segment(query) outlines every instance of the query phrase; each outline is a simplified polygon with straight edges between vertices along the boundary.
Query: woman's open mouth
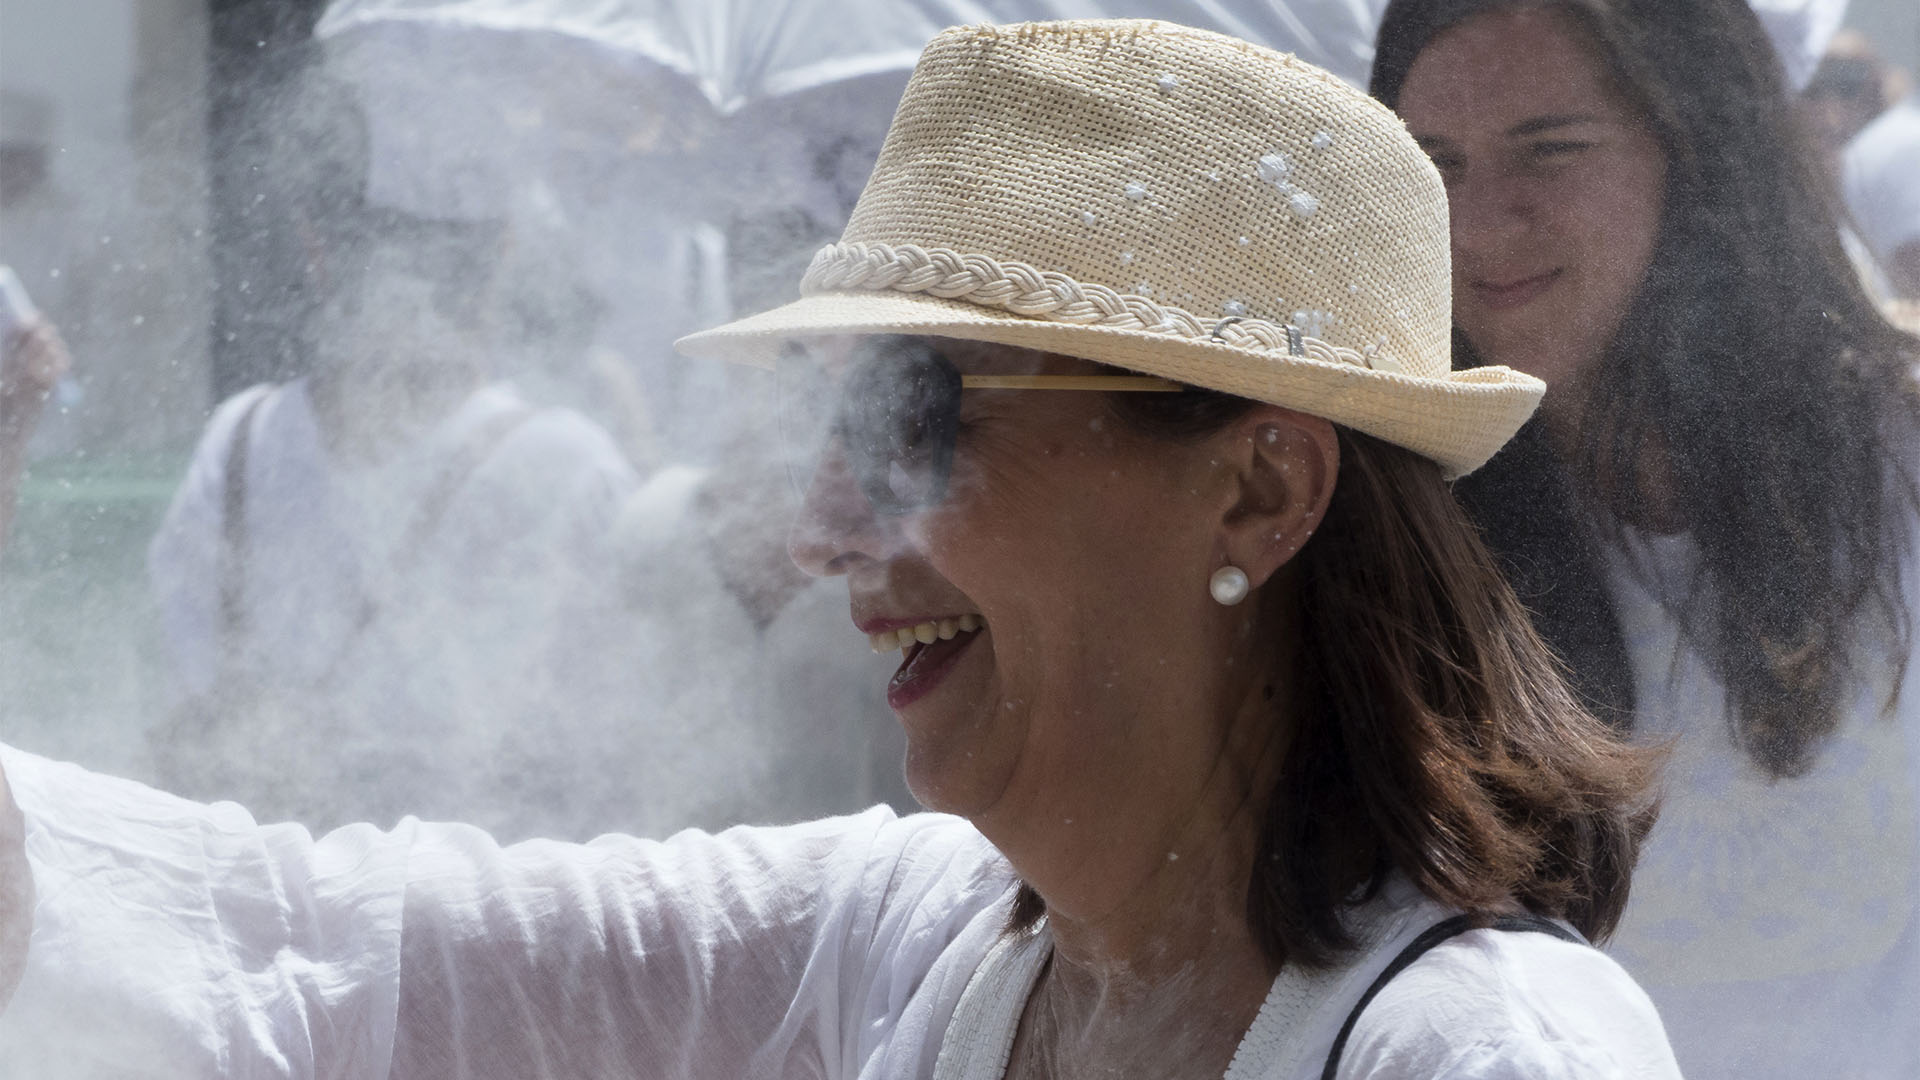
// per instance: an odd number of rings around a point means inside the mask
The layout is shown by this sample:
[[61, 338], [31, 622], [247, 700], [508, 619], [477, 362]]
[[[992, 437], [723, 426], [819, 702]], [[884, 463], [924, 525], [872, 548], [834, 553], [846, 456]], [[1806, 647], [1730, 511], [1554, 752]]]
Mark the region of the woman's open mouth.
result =
[[910, 626], [870, 634], [870, 642], [876, 653], [898, 648], [903, 652], [902, 663], [888, 684], [887, 695], [889, 705], [896, 710], [904, 708], [932, 691], [943, 679], [954, 663], [977, 640], [986, 623], [979, 615], [968, 614], [923, 622]]

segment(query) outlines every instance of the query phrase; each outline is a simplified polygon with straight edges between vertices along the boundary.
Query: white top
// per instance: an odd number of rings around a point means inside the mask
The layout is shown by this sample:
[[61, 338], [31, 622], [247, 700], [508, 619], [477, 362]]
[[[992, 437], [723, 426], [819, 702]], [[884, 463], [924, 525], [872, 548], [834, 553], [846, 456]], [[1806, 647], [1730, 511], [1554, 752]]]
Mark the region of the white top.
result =
[[[1625, 920], [1610, 950], [1646, 989], [1663, 1016], [1685, 1074], [1693, 1080], [1823, 1077], [1920, 1077], [1920, 871], [1920, 663], [1913, 664], [1892, 714], [1881, 713], [1891, 681], [1887, 664], [1877, 667], [1808, 775], [1770, 781], [1730, 742], [1722, 690], [1695, 653], [1679, 651], [1676, 627], [1622, 568], [1616, 568], [1614, 596], [1636, 680], [1639, 735], [1673, 741], [1661, 817], [1641, 855]], [[1652, 561], [1677, 591], [1695, 559], [1690, 541], [1675, 537], [1642, 542]], [[1920, 596], [1908, 582], [1908, 610], [1920, 610]]]
[[[258, 781], [237, 777], [217, 795], [241, 798], [259, 812], [323, 825], [398, 815], [389, 806], [505, 827], [512, 821], [496, 770], [528, 712], [566, 711], [569, 698], [550, 670], [559, 629], [606, 566], [605, 543], [615, 512], [638, 481], [608, 436], [584, 417], [563, 409], [532, 409], [504, 384], [481, 388], [423, 437], [375, 465], [348, 465], [328, 456], [304, 379], [276, 391], [260, 385], [231, 398], [217, 408], [149, 551], [149, 572], [180, 685], [189, 696], [213, 687], [222, 661], [220, 598], [226, 470], [240, 418], [255, 401], [246, 469], [246, 669], [276, 694], [240, 710], [258, 715], [257, 731], [227, 730], [209, 736], [208, 750], [252, 766]], [[428, 495], [502, 416], [526, 416], [496, 441], [455, 490], [437, 524], [409, 558], [399, 555]], [[378, 603], [378, 615], [363, 631], [356, 630], [366, 597]], [[282, 784], [304, 786], [277, 803]]]
[[[536, 1080], [594, 1076], [677, 1078], [835, 1077], [862, 1080], [997, 1077], [1046, 938], [998, 951], [1014, 881], [999, 855], [963, 820], [928, 813], [899, 819], [884, 809], [787, 828], [680, 834], [663, 843], [608, 836], [583, 846], [536, 841], [501, 849], [477, 829], [404, 820], [390, 833], [356, 825], [315, 839], [296, 825], [259, 826], [236, 805], [198, 805], [137, 785], [0, 747], [0, 757], [27, 820], [27, 845], [39, 896], [25, 979], [0, 1025], [0, 1075], [62, 1080], [98, 1077], [452, 1077], [461, 1080]], [[1677, 1077], [1656, 1016], [1644, 995], [1604, 954], [1533, 933], [1474, 931], [1438, 947], [1388, 986], [1355, 1029], [1340, 1076], [1433, 1074], [1466, 1077]], [[1231, 1080], [1311, 1080], [1352, 1002], [1405, 941], [1447, 914], [1400, 885], [1364, 911], [1375, 945], [1332, 973], [1283, 973], [1236, 1055]]]
[[1843, 154], [1843, 189], [1847, 206], [1867, 246], [1883, 265], [1889, 262], [1894, 252], [1904, 245], [1920, 241], [1920, 98], [1910, 97], [1886, 110], [1851, 139]]

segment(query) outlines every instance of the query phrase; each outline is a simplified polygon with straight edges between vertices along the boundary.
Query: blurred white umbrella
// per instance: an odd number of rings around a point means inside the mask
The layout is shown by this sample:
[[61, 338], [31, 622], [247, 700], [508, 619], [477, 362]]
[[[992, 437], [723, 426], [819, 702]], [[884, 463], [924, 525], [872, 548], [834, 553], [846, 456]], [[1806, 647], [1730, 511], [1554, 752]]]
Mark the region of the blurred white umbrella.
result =
[[555, 34], [594, 42], [659, 66], [690, 81], [715, 111], [727, 115], [757, 101], [866, 75], [910, 69], [924, 43], [942, 28], [967, 23], [1103, 17], [1152, 17], [1209, 28], [1290, 50], [1356, 81], [1363, 77], [1378, 0], [335, 0], [316, 30], [323, 38], [398, 22], [444, 27]]
[[[704, 219], [743, 196], [765, 195], [768, 183], [794, 184], [800, 171], [779, 143], [833, 146], [852, 136], [874, 149], [923, 44], [947, 25], [1036, 19], [1148, 16], [1205, 27], [1292, 51], [1357, 83], [1365, 79], [1378, 0], [334, 0], [317, 27], [334, 65], [361, 89], [374, 118], [375, 193], [385, 201], [423, 211], [462, 214], [497, 213], [529, 174], [559, 169], [631, 177], [638, 166], [643, 199]], [[655, 156], [671, 167], [648, 169]], [[840, 195], [815, 193], [809, 203]]]
[[[796, 170], [766, 145], [783, 137], [830, 145], [850, 134], [873, 143], [923, 44], [941, 28], [962, 23], [1105, 17], [1152, 17], [1212, 29], [1288, 51], [1364, 86], [1371, 60], [1373, 30], [1386, 0], [333, 0], [315, 31], [373, 107], [378, 162], [374, 188], [394, 203], [452, 213], [494, 212], [529, 172], [559, 167], [620, 176], [652, 154], [673, 157], [671, 170], [640, 170], [643, 198], [709, 218], [701, 204], [765, 192], [768, 181], [793, 181]], [[1795, 83], [1804, 82], [1844, 15], [1847, 0], [1752, 0]], [[728, 123], [744, 110], [768, 113], [757, 123]], [[810, 108], [790, 100], [837, 87]], [[787, 99], [786, 110], [764, 108]]]

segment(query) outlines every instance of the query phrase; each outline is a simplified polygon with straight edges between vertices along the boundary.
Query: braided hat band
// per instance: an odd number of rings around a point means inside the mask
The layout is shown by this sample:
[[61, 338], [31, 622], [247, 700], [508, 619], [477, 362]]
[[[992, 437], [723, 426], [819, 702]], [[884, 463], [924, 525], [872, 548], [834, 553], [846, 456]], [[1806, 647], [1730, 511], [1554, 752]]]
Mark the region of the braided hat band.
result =
[[1391, 113], [1318, 67], [1221, 35], [1153, 21], [1115, 20], [959, 28], [942, 33], [924, 51], [842, 241], [817, 253], [795, 303], [682, 339], [683, 353], [767, 363], [787, 338], [822, 334], [915, 333], [962, 337], [1071, 355], [1299, 409], [1413, 449], [1458, 475], [1479, 466], [1531, 415], [1544, 386], [1506, 367], [1450, 371], [1450, 246], [1444, 189], [1426, 156]]
[[1179, 307], [1160, 305], [1143, 296], [1122, 294], [1099, 284], [1082, 284], [1063, 274], [1046, 272], [1020, 263], [1003, 263], [986, 256], [900, 245], [842, 243], [826, 246], [814, 258], [800, 286], [803, 294], [861, 288], [926, 294], [1069, 323], [1103, 326], [1217, 341], [1237, 347], [1309, 356], [1327, 362], [1345, 362], [1383, 370], [1398, 370], [1398, 364], [1372, 344], [1363, 354], [1305, 335], [1305, 328], [1251, 319], [1231, 307], [1222, 317], [1204, 321]]

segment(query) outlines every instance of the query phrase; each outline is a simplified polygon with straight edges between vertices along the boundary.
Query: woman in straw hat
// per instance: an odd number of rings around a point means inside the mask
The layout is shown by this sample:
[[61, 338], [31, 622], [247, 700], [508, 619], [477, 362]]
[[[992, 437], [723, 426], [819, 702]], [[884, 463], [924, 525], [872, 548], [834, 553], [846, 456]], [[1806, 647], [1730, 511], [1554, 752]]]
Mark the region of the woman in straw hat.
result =
[[[41, 857], [34, 948], [15, 1012], [57, 1026], [35, 991], [75, 949], [114, 949], [116, 977], [95, 980], [86, 1010], [121, 1001], [163, 944], [173, 967], [141, 986], [177, 1017], [219, 1016], [221, 1062], [249, 1058], [267, 1031], [330, 1075], [968, 1078], [1675, 1075], [1658, 1018], [1625, 973], [1593, 947], [1618, 916], [1648, 811], [1646, 761], [1579, 708], [1442, 483], [1479, 465], [1532, 412], [1541, 384], [1504, 368], [1450, 372], [1446, 208], [1434, 170], [1391, 114], [1312, 66], [1224, 37], [1151, 22], [959, 28], [928, 46], [844, 239], [815, 258], [799, 302], [685, 340], [687, 353], [762, 361], [825, 380], [824, 446], [791, 547], [807, 569], [847, 577], [858, 634], [904, 657], [887, 693], [909, 736], [909, 782], [938, 815], [867, 815], [786, 828], [499, 849], [475, 832], [408, 822], [389, 834], [347, 829], [318, 841], [119, 786], [111, 820], [60, 821], [61, 802], [103, 781], [14, 753], [6, 762]], [[131, 853], [187, 874], [118, 874], [82, 929], [63, 919], [100, 879], [58, 864], [121, 865]], [[99, 912], [158, 909], [167, 934], [128, 930]]]
[[1920, 686], [1912, 674], [1914, 369], [1920, 345], [1874, 310], [1842, 248], [1825, 175], [1798, 132], [1776, 59], [1754, 14], [1742, 0], [1395, 0], [1384, 16], [1372, 87], [1432, 153], [1452, 197], [1456, 365], [1499, 364], [1533, 372], [1552, 383], [1539, 417], [1485, 468], [1456, 486], [1590, 703], [1641, 737], [1674, 745], [1661, 823], [1650, 837], [1614, 951], [1658, 1003], [1689, 1076], [1920, 1076], [1920, 1026], [1860, 1019], [1920, 1015]]

